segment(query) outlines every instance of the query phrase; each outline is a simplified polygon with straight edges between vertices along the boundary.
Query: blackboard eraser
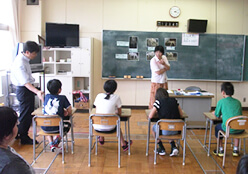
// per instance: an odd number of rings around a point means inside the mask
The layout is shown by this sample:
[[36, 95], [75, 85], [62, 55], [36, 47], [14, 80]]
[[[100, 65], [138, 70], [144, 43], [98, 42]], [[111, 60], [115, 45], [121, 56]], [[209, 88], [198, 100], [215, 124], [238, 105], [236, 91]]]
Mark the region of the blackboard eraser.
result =
[[131, 76], [132, 75], [128, 75], [127, 79], [128, 77], [130, 80]]
[[128, 78], [128, 76], [126, 75], [124, 75], [124, 78]]

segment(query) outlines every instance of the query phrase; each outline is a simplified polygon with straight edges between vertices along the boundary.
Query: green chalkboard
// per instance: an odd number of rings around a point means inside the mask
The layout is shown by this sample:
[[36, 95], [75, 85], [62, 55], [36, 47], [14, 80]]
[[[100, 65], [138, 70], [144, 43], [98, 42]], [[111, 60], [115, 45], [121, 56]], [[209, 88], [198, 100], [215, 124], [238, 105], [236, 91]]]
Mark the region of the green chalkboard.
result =
[[[184, 46], [181, 44], [182, 40], [182, 33], [156, 32], [121, 31], [111, 30], [103, 30], [103, 37], [102, 77], [107, 78], [110, 76], [114, 76], [117, 78], [122, 78], [126, 75], [131, 75], [132, 79], [142, 75], [145, 78], [151, 78], [150, 65], [150, 61], [148, 60], [146, 55], [150, 48], [147, 45], [147, 38], [157, 38], [159, 41], [159, 45], [165, 46], [165, 38], [176, 39], [176, 47], [165, 47], [165, 52], [172, 52], [177, 54], [177, 60], [170, 61], [171, 68], [167, 73], [169, 79], [183, 79], [206, 80], [228, 80], [243, 81], [243, 67], [245, 38], [244, 35], [205, 34], [199, 34], [199, 46]], [[129, 60], [125, 58], [120, 58], [118, 55], [124, 56], [133, 51], [138, 52], [138, 59], [134, 60]], [[131, 37], [137, 37], [137, 49], [130, 49], [129, 41]], [[121, 41], [125, 44], [118, 45]], [[175, 50], [168, 50], [168, 48], [173, 49]]]
[[245, 53], [244, 68], [244, 74], [243, 74], [245, 82], [246, 81], [248, 81], [248, 46], [247, 42], [248, 40], [248, 36], [246, 36], [246, 46]]

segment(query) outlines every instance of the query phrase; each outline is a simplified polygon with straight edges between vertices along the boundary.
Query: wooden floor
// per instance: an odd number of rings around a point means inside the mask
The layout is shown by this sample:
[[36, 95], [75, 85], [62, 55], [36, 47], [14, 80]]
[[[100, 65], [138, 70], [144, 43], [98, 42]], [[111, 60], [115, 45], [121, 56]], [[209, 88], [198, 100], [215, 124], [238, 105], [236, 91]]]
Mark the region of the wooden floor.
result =
[[[211, 154], [208, 158], [206, 150], [203, 147], [204, 133], [205, 129], [187, 129], [186, 163], [184, 167], [182, 164], [182, 149], [178, 157], [169, 157], [170, 149], [170, 145], [165, 142], [165, 146], [167, 154], [164, 156], [158, 156], [157, 161], [157, 165], [153, 165], [154, 153], [153, 151], [154, 147], [154, 143], [150, 143], [149, 156], [145, 155], [146, 147], [147, 123], [146, 115], [144, 110], [132, 110], [132, 116], [130, 121], [131, 139], [133, 140], [133, 144], [131, 147], [131, 155], [129, 156], [127, 152], [121, 152], [121, 168], [117, 168], [117, 143], [106, 143], [102, 146], [98, 145], [98, 155], [94, 156], [94, 149], [92, 156], [92, 166], [88, 168], [88, 118], [89, 114], [83, 113], [76, 113], [74, 119], [74, 124], [75, 141], [74, 154], [71, 154], [70, 147], [69, 148], [69, 152], [65, 154], [65, 164], [61, 164], [61, 155], [60, 153], [48, 171], [49, 174], [59, 174], [66, 173], [70, 174], [93, 173], [105, 173], [109, 174], [120, 173], [169, 173], [173, 173], [177, 174], [186, 173], [192, 174], [209, 173], [222, 173], [231, 174], [235, 173], [238, 162], [241, 157], [233, 157], [231, 147], [229, 144], [228, 147], [225, 168], [218, 167], [222, 165], [222, 159]], [[48, 151], [44, 152], [33, 166], [36, 169], [37, 173], [42, 173], [48, 166], [54, 157], [55, 153]], [[14, 140], [11, 146], [31, 164], [33, 156], [32, 145], [20, 145], [18, 140]], [[211, 151], [216, 148], [216, 144], [212, 144]], [[216, 142], [213, 134], [212, 139], [212, 143]], [[120, 126], [124, 129], [124, 123]], [[41, 141], [40, 136], [37, 140]], [[30, 128], [30, 136], [32, 132]]]

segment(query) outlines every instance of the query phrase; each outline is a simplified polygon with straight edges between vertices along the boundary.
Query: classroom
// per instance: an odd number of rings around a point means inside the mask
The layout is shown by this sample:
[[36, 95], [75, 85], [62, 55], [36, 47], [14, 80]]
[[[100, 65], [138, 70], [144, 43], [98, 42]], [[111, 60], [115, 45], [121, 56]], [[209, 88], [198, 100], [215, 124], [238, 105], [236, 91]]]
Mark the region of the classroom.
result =
[[[241, 102], [243, 114], [248, 116], [248, 94], [246, 90], [248, 86], [248, 46], [247, 41], [248, 29], [247, 12], [248, 0], [90, 0], [21, 0], [16, 3], [17, 25], [17, 32], [16, 43], [21, 43], [30, 40], [40, 43], [45, 42], [47, 31], [47, 23], [72, 24], [79, 25], [79, 48], [66, 47], [62, 48], [45, 47], [43, 43], [42, 60], [44, 71], [33, 74], [46, 95], [46, 83], [50, 80], [56, 78], [62, 82], [62, 90], [61, 94], [66, 96], [73, 107], [77, 106], [81, 112], [77, 111], [74, 115], [74, 133], [75, 139], [74, 154], [65, 153], [65, 164], [61, 164], [61, 154], [57, 156], [47, 173], [136, 173], [235, 173], [239, 161], [243, 155], [241, 152], [239, 157], [231, 156], [231, 145], [228, 144], [225, 167], [222, 167], [222, 157], [213, 156], [212, 152], [216, 145], [216, 140], [214, 136], [215, 123], [212, 128], [212, 142], [210, 155], [206, 146], [205, 132], [206, 118], [202, 112], [214, 111], [219, 100], [223, 98], [221, 91], [221, 83], [228, 81], [233, 83], [235, 90], [233, 97]], [[191, 86], [195, 86], [210, 94], [204, 98], [204, 102], [192, 98], [188, 99], [180, 96], [175, 96], [184, 111], [188, 115], [187, 124], [187, 132], [185, 165], [182, 165], [183, 157], [183, 150], [179, 151], [179, 157], [157, 156], [157, 164], [154, 166], [154, 138], [150, 136], [149, 153], [146, 151], [147, 143], [148, 120], [146, 111], [149, 105], [151, 85], [150, 67], [148, 58], [150, 53], [154, 51], [154, 46], [148, 47], [148, 40], [152, 42], [154, 38], [158, 44], [164, 46], [167, 57], [172, 57], [169, 61], [171, 65], [168, 74], [168, 91], [174, 90], [179, 92]], [[130, 135], [133, 142], [130, 155], [121, 151], [121, 168], [117, 167], [117, 143], [108, 143], [98, 147], [98, 155], [91, 154], [92, 165], [88, 168], [89, 130], [89, 116], [92, 111], [94, 100], [98, 94], [104, 92], [103, 86], [107, 79], [113, 79], [119, 84], [115, 93], [120, 96], [123, 108], [131, 108], [132, 115], [130, 119]], [[31, 164], [33, 160], [33, 146], [20, 146], [15, 140], [11, 146]], [[189, 19], [207, 20], [206, 32], [188, 32]], [[46, 152], [48, 160], [42, 157], [33, 165], [37, 173], [44, 173], [53, 157], [53, 153]], [[81, 97], [81, 93], [87, 98], [88, 102], [86, 108], [81, 108], [75, 100], [77, 96]], [[197, 38], [197, 45], [192, 45], [183, 38], [190, 36]], [[125, 137], [128, 132], [124, 132], [126, 123], [121, 122], [121, 128]], [[2, 83], [3, 95], [9, 96], [5, 88], [6, 84]], [[172, 7], [176, 7], [179, 14], [173, 14]], [[4, 79], [8, 68], [0, 75]], [[5, 96], [0, 101], [7, 105]], [[169, 145], [165, 144], [167, 150], [169, 154]], [[135, 45], [130, 45], [132, 38]], [[163, 26], [166, 22], [171, 24]], [[32, 128], [28, 131], [32, 134]]]

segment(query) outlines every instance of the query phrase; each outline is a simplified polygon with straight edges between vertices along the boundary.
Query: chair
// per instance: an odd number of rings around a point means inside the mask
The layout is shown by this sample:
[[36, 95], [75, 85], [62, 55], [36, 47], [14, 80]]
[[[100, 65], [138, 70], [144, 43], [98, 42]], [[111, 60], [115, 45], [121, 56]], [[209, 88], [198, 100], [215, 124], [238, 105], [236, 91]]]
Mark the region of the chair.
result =
[[156, 132], [159, 132], [160, 130], [177, 131], [181, 131], [181, 134], [165, 136], [166, 135], [159, 135], [159, 133], [156, 133], [155, 143], [154, 164], [156, 164], [157, 148], [157, 142], [158, 138], [170, 140], [170, 139], [177, 140], [178, 147], [181, 146], [180, 143], [180, 139], [182, 139], [184, 141], [183, 146], [183, 165], [185, 165], [185, 156], [186, 138], [186, 124], [183, 120], [179, 119], [161, 119], [156, 122]]
[[[121, 143], [120, 140], [120, 118], [118, 115], [112, 114], [91, 114], [89, 118], [89, 154], [88, 165], [90, 168], [91, 164], [91, 152], [94, 147], [94, 144], [92, 147], [92, 140], [93, 136], [96, 136], [95, 146], [95, 155], [97, 155], [97, 150], [98, 142], [97, 140], [98, 136], [113, 137], [117, 137], [118, 139], [118, 167], [120, 168], [121, 159], [120, 158]], [[106, 125], [116, 125], [116, 132], [112, 133], [104, 133], [95, 131], [93, 127], [93, 124]]]
[[184, 90], [195, 91], [201, 91], [201, 88], [196, 86], [190, 86], [188, 87]]
[[[45, 137], [46, 136], [55, 136], [60, 135], [62, 138], [62, 163], [64, 163], [64, 142], [66, 142], [66, 152], [68, 152], [68, 138], [67, 136], [68, 132], [64, 134], [64, 128], [63, 119], [57, 115], [46, 115], [40, 114], [42, 115], [37, 115], [33, 117], [33, 156], [34, 162], [38, 159], [41, 154], [41, 153], [46, 151], [46, 146], [49, 144], [46, 144]], [[42, 130], [40, 130], [37, 134], [37, 127], [41, 127], [39, 126], [59, 126], [59, 132], [57, 133], [46, 133]], [[39, 135], [43, 136], [43, 148], [42, 150], [36, 158], [36, 149], [35, 140], [38, 135], [39, 137]], [[71, 131], [72, 136], [71, 134], [72, 139], [71, 141], [71, 145], [72, 155], [74, 151], [74, 145], [73, 132]], [[64, 140], [64, 135], [66, 139], [66, 141], [64, 141]], [[53, 160], [58, 156], [56, 155]]]
[[229, 138], [235, 138], [240, 139], [239, 142], [239, 151], [241, 148], [241, 139], [243, 139], [244, 141], [244, 153], [245, 155], [245, 138], [247, 138], [248, 136], [248, 132], [246, 131], [240, 134], [230, 134], [230, 129], [234, 129], [241, 130], [248, 129], [248, 116], [244, 116], [240, 115], [242, 116], [237, 116], [230, 118], [226, 121], [226, 132], [219, 130], [218, 134], [217, 145], [217, 153], [218, 153], [220, 137], [221, 136], [225, 138], [224, 149], [224, 153], [222, 167], [224, 168], [226, 152], [227, 140]]

